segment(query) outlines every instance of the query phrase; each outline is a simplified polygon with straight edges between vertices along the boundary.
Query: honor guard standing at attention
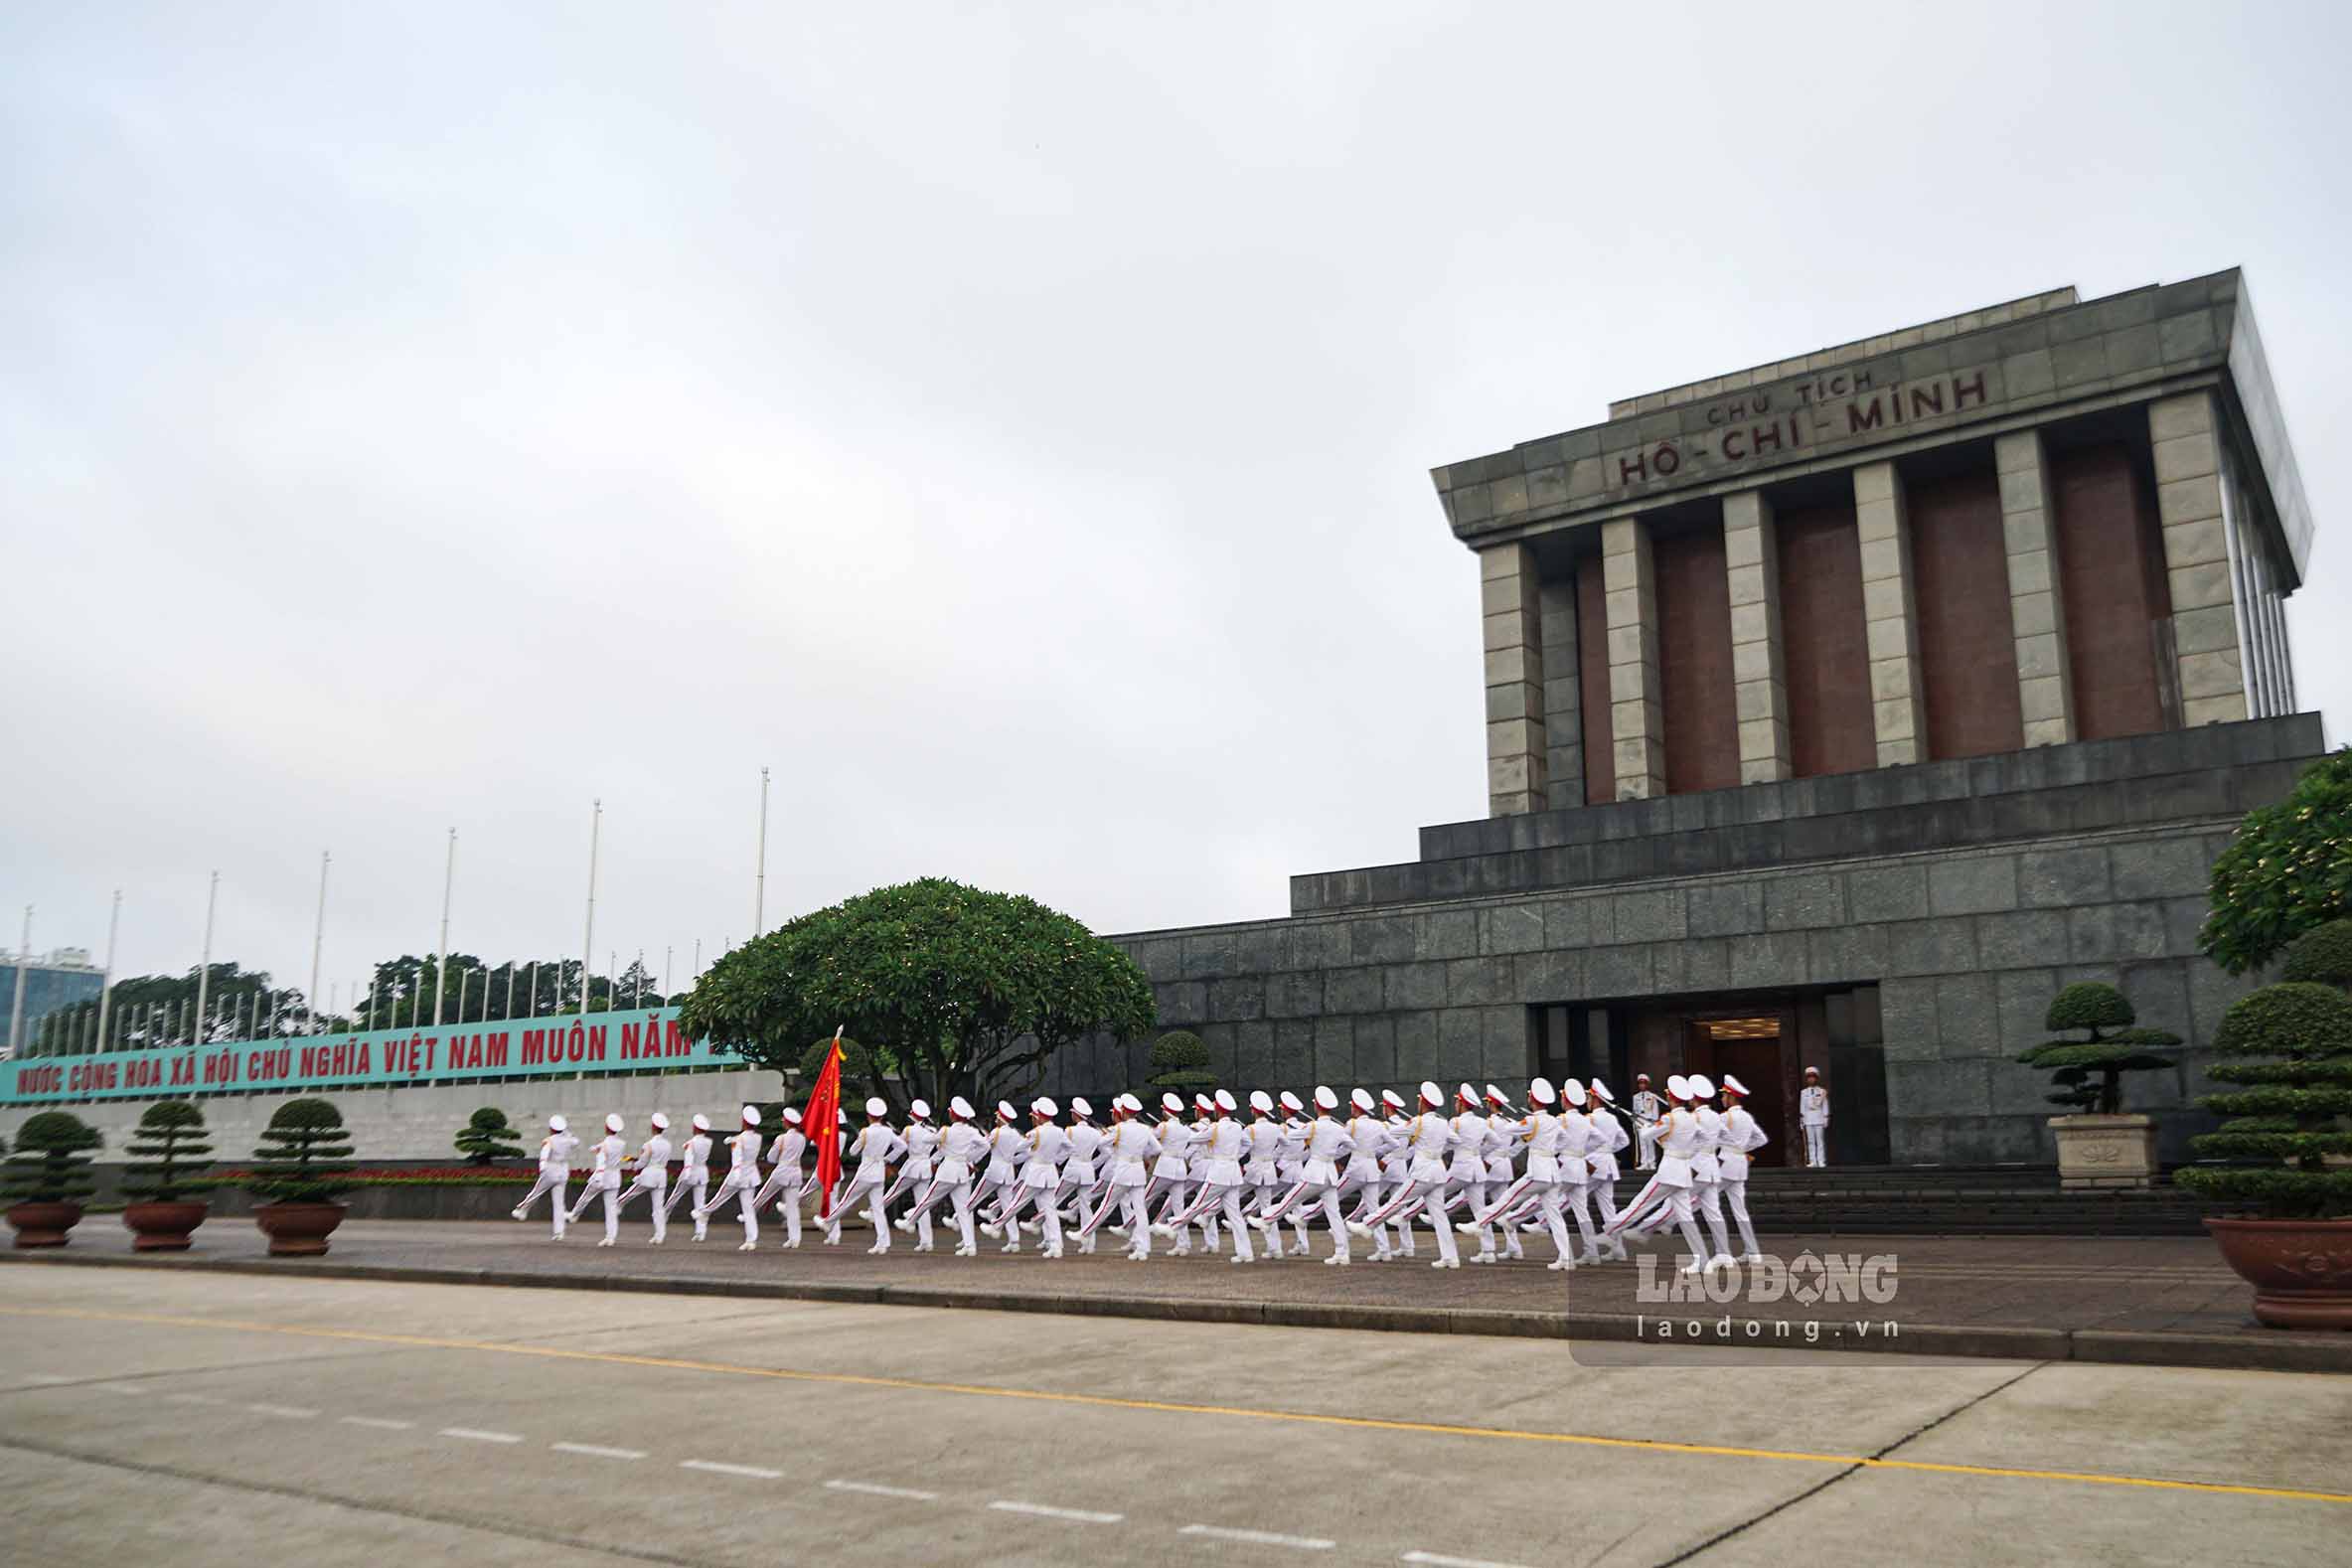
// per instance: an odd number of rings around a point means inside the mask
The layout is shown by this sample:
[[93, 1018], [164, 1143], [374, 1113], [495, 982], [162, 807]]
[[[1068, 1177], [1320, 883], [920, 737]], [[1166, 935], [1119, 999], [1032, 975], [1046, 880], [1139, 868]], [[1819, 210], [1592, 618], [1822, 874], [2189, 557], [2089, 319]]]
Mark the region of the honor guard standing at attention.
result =
[[1770, 1141], [1744, 1103], [1749, 1091], [1737, 1078], [1727, 1073], [1722, 1083], [1723, 1127], [1719, 1140], [1718, 1155], [1722, 1200], [1736, 1225], [1744, 1248], [1743, 1261], [1752, 1264], [1764, 1261], [1750, 1219], [1745, 1195], [1752, 1152]]
[[757, 1163], [763, 1139], [758, 1130], [761, 1118], [757, 1107], [745, 1104], [742, 1108], [740, 1130], [727, 1140], [731, 1163], [716, 1191], [694, 1211], [698, 1222], [698, 1239], [708, 1214], [721, 1207], [730, 1195], [738, 1197], [740, 1219], [745, 1235], [737, 1250], [754, 1250], [758, 1231], [754, 1201], [761, 1182]]
[[838, 1245], [842, 1218], [862, 1197], [866, 1203], [876, 1240], [867, 1250], [870, 1255], [882, 1255], [890, 1249], [890, 1232], [884, 1204], [890, 1166], [906, 1154], [906, 1145], [887, 1124], [888, 1102], [873, 1096], [864, 1103], [865, 1122], [847, 1152], [856, 1155], [858, 1164], [849, 1181], [834, 1193], [827, 1217], [826, 1245]]
[[1628, 1147], [1629, 1137], [1613, 1108], [1615, 1100], [1606, 1083], [1596, 1076], [1589, 1084], [1591, 1104], [1588, 1114], [1593, 1136], [1585, 1154], [1590, 1182], [1589, 1192], [1604, 1233], [1603, 1257], [1616, 1261], [1629, 1260], [1624, 1239], [1613, 1232], [1619, 1212], [1615, 1197], [1616, 1187], [1622, 1174], [1617, 1155]]
[[623, 1117], [616, 1113], [605, 1118], [605, 1136], [591, 1148], [591, 1170], [579, 1198], [572, 1206], [568, 1219], [576, 1222], [594, 1198], [601, 1194], [604, 1204], [604, 1235], [597, 1245], [609, 1248], [617, 1242], [621, 1168], [626, 1156], [626, 1146], [620, 1135], [625, 1125]]
[[579, 1141], [568, 1133], [566, 1120], [559, 1114], [549, 1118], [549, 1132], [539, 1151], [539, 1173], [534, 1187], [512, 1212], [512, 1217], [519, 1221], [527, 1219], [531, 1207], [543, 1193], [552, 1193], [552, 1239], [562, 1240], [567, 1220], [569, 1196], [567, 1187], [571, 1155]]
[[[1635, 1093], [1632, 1098], [1631, 1107], [1637, 1131], [1655, 1122], [1663, 1112], [1664, 1103], [1651, 1087], [1649, 1075], [1637, 1074]], [[1637, 1170], [1654, 1170], [1656, 1159], [1654, 1147], [1649, 1141], [1640, 1141], [1636, 1150]]]
[[[1448, 1179], [1445, 1156], [1452, 1143], [1451, 1127], [1440, 1114], [1444, 1100], [1435, 1082], [1424, 1081], [1420, 1087], [1420, 1110], [1402, 1135], [1412, 1155], [1406, 1181], [1383, 1209], [1374, 1214], [1368, 1222], [1350, 1227], [1352, 1234], [1369, 1241], [1372, 1229], [1394, 1217], [1410, 1221], [1412, 1206], [1441, 1195]], [[1432, 1264], [1433, 1269], [1460, 1268], [1460, 1262], [1452, 1231], [1439, 1214], [1433, 1224], [1440, 1256]]]
[[701, 1211], [708, 1184], [708, 1160], [712, 1146], [709, 1122], [705, 1115], [698, 1113], [691, 1118], [691, 1134], [681, 1149], [681, 1170], [664, 1206], [665, 1221], [683, 1199], [690, 1200], [690, 1214], [694, 1223], [694, 1240], [701, 1241], [706, 1238], [706, 1221]]
[[1818, 1169], [1827, 1166], [1825, 1146], [1829, 1114], [1829, 1101], [1817, 1068], [1808, 1066], [1803, 1071], [1803, 1084], [1800, 1096], [1800, 1120], [1804, 1138], [1807, 1166]]
[[780, 1113], [780, 1128], [769, 1149], [770, 1173], [753, 1199], [752, 1208], [756, 1212], [773, 1201], [785, 1220], [787, 1234], [779, 1250], [795, 1249], [800, 1245], [802, 1224], [801, 1197], [804, 1178], [803, 1158], [808, 1146], [801, 1110], [787, 1105]]
[[618, 1207], [625, 1209], [630, 1200], [642, 1192], [649, 1196], [653, 1233], [650, 1244], [661, 1245], [666, 1238], [668, 1167], [673, 1149], [666, 1135], [670, 1120], [665, 1113], [657, 1111], [650, 1118], [650, 1135], [634, 1157], [636, 1176], [629, 1187], [620, 1194]]

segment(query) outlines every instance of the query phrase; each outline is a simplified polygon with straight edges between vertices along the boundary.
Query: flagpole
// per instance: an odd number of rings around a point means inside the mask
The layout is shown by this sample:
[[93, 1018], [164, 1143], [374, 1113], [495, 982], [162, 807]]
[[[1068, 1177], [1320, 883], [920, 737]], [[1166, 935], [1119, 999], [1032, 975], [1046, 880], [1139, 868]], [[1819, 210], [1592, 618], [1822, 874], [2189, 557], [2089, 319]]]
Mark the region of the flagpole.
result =
[[449, 830], [445, 868], [444, 897], [440, 928], [439, 949], [436, 959], [434, 1023], [437, 1028], [442, 1022], [443, 996], [445, 989], [445, 976], [457, 831], [452, 826]]
[[760, 772], [760, 803], [755, 871], [755, 911], [753, 929], [754, 938], [764, 930], [764, 884], [770, 775], [770, 768], [763, 766]]
[[[200, 963], [199, 987], [196, 1004], [196, 1034], [208, 1033], [205, 1015], [209, 983], [209, 966], [214, 927], [220, 873], [216, 870], [211, 873], [207, 916]], [[191, 1043], [198, 1042], [195, 1034], [191, 1034]]]
[[[592, 801], [591, 840], [582, 966], [580, 1017], [585, 1018], [589, 1005], [589, 972], [592, 966], [592, 949], [600, 832], [601, 798]], [[558, 994], [560, 989], [560, 972], [558, 972]], [[560, 1005], [559, 993], [556, 1002]]]
[[115, 959], [122, 894], [119, 888], [113, 892], [105, 966], [97, 1015], [95, 1051], [104, 1051], [113, 972]]
[[22, 937], [15, 981], [8, 1036], [8, 1052], [12, 1059], [18, 1054], [28, 974], [30, 941], [34, 908], [31, 903], [25, 907]]

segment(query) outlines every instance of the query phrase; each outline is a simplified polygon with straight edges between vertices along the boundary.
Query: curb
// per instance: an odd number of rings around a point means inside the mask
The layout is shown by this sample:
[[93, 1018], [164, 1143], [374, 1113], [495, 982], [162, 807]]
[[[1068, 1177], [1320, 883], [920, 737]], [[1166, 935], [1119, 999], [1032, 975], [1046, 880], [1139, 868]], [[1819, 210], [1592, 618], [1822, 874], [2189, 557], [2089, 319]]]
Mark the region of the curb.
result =
[[[1601, 1343], [1667, 1343], [1643, 1332], [1658, 1316], [1167, 1297], [1090, 1297], [954, 1287], [781, 1283], [624, 1275], [557, 1276], [510, 1270], [67, 1253], [0, 1253], [0, 1262], [32, 1266], [178, 1270], [242, 1275], [549, 1290], [594, 1291], [1118, 1318], [1154, 1321], [1549, 1339]], [[1860, 1353], [2352, 1374], [2352, 1336], [2279, 1333], [2237, 1335], [2167, 1332], [1906, 1324], [1898, 1334], [1781, 1346]], [[1731, 1352], [1755, 1347], [1679, 1337], [1671, 1347]]]

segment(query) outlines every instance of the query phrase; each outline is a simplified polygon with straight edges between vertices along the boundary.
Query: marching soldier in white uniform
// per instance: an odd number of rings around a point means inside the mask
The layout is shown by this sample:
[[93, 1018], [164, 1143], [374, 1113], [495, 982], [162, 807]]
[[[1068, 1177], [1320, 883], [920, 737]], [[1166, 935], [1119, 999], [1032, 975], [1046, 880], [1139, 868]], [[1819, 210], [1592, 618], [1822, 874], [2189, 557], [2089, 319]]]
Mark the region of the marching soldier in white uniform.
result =
[[984, 1225], [983, 1231], [993, 1237], [1002, 1232], [1006, 1238], [1002, 1251], [1017, 1254], [1020, 1249], [1020, 1213], [1032, 1201], [1038, 1206], [1044, 1238], [1041, 1255], [1050, 1260], [1063, 1256], [1063, 1242], [1057, 1198], [1062, 1164], [1069, 1151], [1069, 1137], [1055, 1120], [1059, 1109], [1052, 1099], [1040, 1096], [1031, 1103], [1032, 1129], [1027, 1138], [1028, 1154], [1019, 1167], [1017, 1185], [1001, 1225]]
[[[1280, 1195], [1277, 1162], [1283, 1132], [1272, 1096], [1263, 1089], [1250, 1092], [1249, 1103], [1254, 1116], [1246, 1131], [1246, 1150], [1243, 1167], [1243, 1180], [1253, 1193], [1247, 1211], [1260, 1218], [1272, 1208]], [[1270, 1229], [1265, 1232], [1266, 1256], [1278, 1260], [1284, 1255], [1279, 1231]]]
[[916, 1199], [904, 1223], [927, 1226], [930, 1209], [944, 1196], [949, 1198], [960, 1240], [953, 1255], [968, 1258], [976, 1255], [973, 1212], [973, 1173], [988, 1155], [991, 1141], [973, 1126], [974, 1110], [960, 1095], [950, 1101], [950, 1123], [941, 1135], [937, 1165], [931, 1180]]
[[576, 1222], [594, 1198], [601, 1195], [604, 1205], [604, 1235], [597, 1245], [609, 1248], [617, 1242], [621, 1168], [626, 1156], [626, 1146], [620, 1135], [625, 1125], [624, 1119], [616, 1112], [605, 1119], [605, 1136], [591, 1148], [592, 1167], [580, 1196], [571, 1208], [567, 1219]]
[[890, 1166], [906, 1153], [906, 1145], [887, 1124], [888, 1102], [874, 1096], [864, 1103], [866, 1121], [848, 1151], [857, 1156], [858, 1164], [848, 1182], [835, 1191], [827, 1218], [826, 1245], [839, 1244], [842, 1215], [853, 1208], [861, 1197], [866, 1200], [875, 1238], [868, 1255], [881, 1255], [889, 1250], [890, 1238], [884, 1203]]
[[[1431, 1198], [1426, 1210], [1433, 1228], [1444, 1230], [1452, 1225], [1451, 1208], [1460, 1201], [1474, 1210], [1485, 1207], [1488, 1195], [1485, 1151], [1488, 1121], [1480, 1112], [1480, 1096], [1469, 1083], [1459, 1085], [1455, 1099], [1457, 1114], [1451, 1119], [1451, 1157], [1447, 1189]], [[1491, 1229], [1474, 1224], [1473, 1232], [1482, 1245], [1472, 1263], [1492, 1263], [1495, 1259]]]
[[[1649, 1075], [1637, 1074], [1635, 1093], [1632, 1098], [1631, 1107], [1637, 1131], [1656, 1121], [1664, 1110], [1664, 1103], [1651, 1087]], [[1653, 1144], [1646, 1141], [1640, 1141], [1636, 1150], [1637, 1169], [1645, 1171], [1654, 1169], [1656, 1156]]]
[[[1361, 1216], [1364, 1222], [1403, 1191], [1409, 1179], [1414, 1152], [1406, 1134], [1410, 1123], [1409, 1109], [1402, 1096], [1393, 1090], [1383, 1090], [1381, 1100], [1387, 1137], [1381, 1164], [1382, 1195]], [[1382, 1252], [1414, 1259], [1418, 1252], [1410, 1217], [1391, 1221], [1399, 1241], [1395, 1249], [1385, 1248], [1385, 1234], [1375, 1225], [1373, 1230], [1382, 1243]]]
[[994, 1198], [997, 1206], [993, 1211], [982, 1209], [989, 1217], [988, 1224], [1000, 1224], [1017, 1195], [1017, 1177], [1020, 1164], [1027, 1156], [1028, 1142], [1016, 1126], [1016, 1114], [1010, 1102], [1000, 1100], [996, 1108], [996, 1125], [989, 1135], [990, 1158], [981, 1175], [973, 1201], [976, 1208]]
[[1082, 1097], [1073, 1096], [1070, 1103], [1069, 1152], [1062, 1169], [1062, 1184], [1054, 1196], [1058, 1205], [1063, 1192], [1074, 1193], [1071, 1219], [1078, 1229], [1078, 1249], [1083, 1256], [1095, 1252], [1095, 1241], [1090, 1223], [1098, 1206], [1108, 1198], [1097, 1193], [1105, 1175], [1098, 1164], [1107, 1138], [1102, 1129], [1094, 1123], [1091, 1105]]
[[1744, 1103], [1749, 1091], [1737, 1078], [1727, 1073], [1722, 1083], [1723, 1124], [1718, 1151], [1723, 1201], [1737, 1227], [1744, 1248], [1743, 1261], [1752, 1264], [1764, 1261], [1750, 1219], [1745, 1193], [1752, 1153], [1770, 1141]]
[[1082, 1229], [1081, 1240], [1088, 1240], [1117, 1207], [1130, 1239], [1127, 1258], [1139, 1262], [1150, 1255], [1151, 1232], [1148, 1199], [1151, 1187], [1150, 1163], [1162, 1153], [1157, 1137], [1140, 1119], [1143, 1105], [1133, 1094], [1122, 1094], [1112, 1102], [1113, 1121], [1101, 1158], [1109, 1163], [1109, 1192]]
[[526, 1220], [532, 1206], [543, 1193], [552, 1193], [552, 1239], [562, 1240], [567, 1220], [569, 1196], [567, 1188], [571, 1153], [578, 1147], [578, 1140], [568, 1133], [566, 1120], [560, 1114], [549, 1118], [549, 1132], [539, 1152], [539, 1174], [533, 1189], [511, 1213], [517, 1221]]
[[624, 1210], [630, 1200], [643, 1191], [649, 1197], [653, 1231], [651, 1244], [662, 1245], [666, 1238], [668, 1168], [672, 1147], [666, 1136], [670, 1121], [665, 1113], [657, 1111], [650, 1118], [651, 1133], [634, 1157], [636, 1176], [629, 1187], [620, 1194], [618, 1205]]
[[[1352, 1234], [1368, 1241], [1375, 1227], [1399, 1216], [1409, 1220], [1412, 1206], [1442, 1193], [1447, 1181], [1446, 1154], [1452, 1144], [1452, 1129], [1439, 1113], [1445, 1100], [1434, 1082], [1424, 1081], [1420, 1087], [1420, 1110], [1401, 1135], [1412, 1156], [1405, 1182], [1385, 1206], [1366, 1221], [1349, 1227]], [[1460, 1263], [1451, 1228], [1440, 1213], [1434, 1225], [1439, 1255], [1431, 1267], [1459, 1269]]]
[[[1488, 1109], [1488, 1133], [1485, 1146], [1487, 1161], [1487, 1202], [1499, 1203], [1499, 1195], [1514, 1182], [1514, 1160], [1531, 1129], [1529, 1122], [1518, 1116], [1498, 1087], [1490, 1084], [1485, 1089]], [[1523, 1262], [1524, 1256], [1515, 1221], [1498, 1227], [1505, 1259]]]
[[[1377, 1103], [1368, 1090], [1358, 1087], [1351, 1092], [1350, 1104], [1354, 1114], [1344, 1126], [1351, 1149], [1341, 1175], [1340, 1197], [1357, 1194], [1358, 1204], [1351, 1218], [1358, 1220], [1379, 1208], [1383, 1186], [1382, 1158], [1395, 1140], [1384, 1121], [1376, 1114]], [[1373, 1233], [1373, 1261], [1386, 1261], [1390, 1255], [1385, 1229]], [[1344, 1225], [1334, 1229], [1334, 1239], [1349, 1233]]]
[[1622, 1174], [1617, 1155], [1628, 1147], [1629, 1136], [1613, 1109], [1615, 1099], [1604, 1080], [1596, 1077], [1588, 1084], [1592, 1104], [1587, 1114], [1593, 1134], [1586, 1153], [1591, 1198], [1602, 1224], [1605, 1239], [1603, 1257], [1617, 1261], [1629, 1260], [1624, 1238], [1613, 1233], [1619, 1212], [1615, 1197], [1616, 1185]]
[[698, 1204], [694, 1211], [698, 1224], [698, 1240], [708, 1217], [732, 1195], [738, 1198], [739, 1216], [745, 1235], [737, 1250], [754, 1250], [759, 1227], [754, 1202], [761, 1181], [757, 1164], [763, 1138], [757, 1130], [761, 1119], [757, 1107], [745, 1104], [742, 1108], [740, 1132], [728, 1139], [731, 1166], [716, 1190], [706, 1203]]
[[1211, 1103], [1216, 1113], [1190, 1163], [1197, 1177], [1198, 1195], [1188, 1210], [1169, 1224], [1154, 1226], [1154, 1235], [1174, 1237], [1187, 1224], [1206, 1215], [1213, 1208], [1221, 1206], [1234, 1240], [1232, 1264], [1248, 1264], [1255, 1260], [1247, 1225], [1241, 1211], [1241, 1195], [1245, 1182], [1242, 1160], [1247, 1148], [1246, 1129], [1232, 1117], [1237, 1105], [1230, 1091], [1219, 1089]]
[[[884, 1210], [904, 1192], [926, 1192], [934, 1176], [942, 1133], [930, 1123], [930, 1110], [926, 1102], [918, 1097], [909, 1104], [909, 1122], [899, 1135], [907, 1153], [897, 1177], [881, 1201]], [[912, 1229], [918, 1237], [912, 1251], [925, 1254], [933, 1250], [933, 1234], [928, 1205], [918, 1213], [912, 1211], [895, 1222], [901, 1232]]]
[[781, 1112], [781, 1127], [769, 1150], [771, 1172], [753, 1199], [754, 1212], [767, 1206], [771, 1198], [786, 1222], [786, 1238], [780, 1245], [780, 1250], [796, 1249], [801, 1243], [802, 1223], [801, 1197], [804, 1179], [803, 1159], [808, 1146], [801, 1110], [787, 1105]]
[[1716, 1093], [1712, 1081], [1703, 1074], [1689, 1076], [1690, 1110], [1700, 1126], [1700, 1144], [1692, 1159], [1693, 1199], [1716, 1246], [1708, 1264], [1727, 1264], [1732, 1261], [1721, 1201], [1720, 1164], [1718, 1155], [1723, 1129], [1722, 1119], [1711, 1103]]
[[1817, 1068], [1808, 1066], [1803, 1071], [1803, 1085], [1800, 1095], [1800, 1120], [1804, 1137], [1807, 1167], [1826, 1168], [1826, 1131], [1829, 1121], [1829, 1099]]
[[[1164, 1222], [1171, 1215], [1182, 1213], [1189, 1205], [1191, 1190], [1190, 1157], [1197, 1139], [1182, 1118], [1184, 1105], [1180, 1096], [1170, 1090], [1164, 1093], [1162, 1104], [1165, 1117], [1155, 1132], [1161, 1156], [1153, 1171], [1152, 1190], [1169, 1192], [1162, 1216]], [[1176, 1257], [1189, 1254], [1189, 1231], [1179, 1231], [1171, 1250]]]
[[708, 1162], [711, 1146], [709, 1122], [705, 1115], [698, 1113], [691, 1118], [691, 1135], [680, 1150], [681, 1170], [677, 1180], [672, 1186], [663, 1209], [665, 1221], [683, 1199], [691, 1199], [690, 1214], [694, 1220], [694, 1240], [701, 1241], [706, 1238], [706, 1220], [697, 1212], [707, 1193]]
[[1691, 1162], [1703, 1142], [1697, 1119], [1686, 1107], [1691, 1095], [1687, 1079], [1675, 1074], [1668, 1079], [1669, 1109], [1644, 1133], [1661, 1147], [1657, 1171], [1640, 1195], [1612, 1223], [1612, 1231], [1636, 1227], [1656, 1208], [1658, 1221], [1669, 1219], [1678, 1226], [1691, 1255], [1681, 1273], [1694, 1275], [1706, 1268], [1709, 1254], [1694, 1220]]

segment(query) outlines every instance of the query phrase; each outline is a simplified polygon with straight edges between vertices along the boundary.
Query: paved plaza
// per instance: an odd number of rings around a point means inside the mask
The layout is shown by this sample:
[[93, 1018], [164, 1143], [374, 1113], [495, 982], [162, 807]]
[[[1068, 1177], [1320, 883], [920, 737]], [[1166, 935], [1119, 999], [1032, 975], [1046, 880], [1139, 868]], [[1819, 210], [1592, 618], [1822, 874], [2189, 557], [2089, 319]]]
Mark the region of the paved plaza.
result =
[[[2352, 1372], [2352, 1336], [2268, 1331], [2252, 1324], [2249, 1289], [2204, 1238], [1992, 1238], [1846, 1236], [1765, 1238], [1788, 1272], [1776, 1297], [1766, 1274], [1726, 1301], [1655, 1298], [1676, 1283], [1672, 1248], [1650, 1243], [1651, 1261], [1550, 1272], [1548, 1242], [1526, 1236], [1527, 1261], [1433, 1272], [1426, 1232], [1418, 1260], [1335, 1268], [1296, 1258], [1241, 1267], [1202, 1253], [1128, 1263], [1112, 1241], [1095, 1257], [1005, 1256], [988, 1243], [976, 1259], [914, 1254], [902, 1243], [879, 1259], [865, 1254], [870, 1232], [847, 1229], [842, 1246], [781, 1250], [771, 1230], [755, 1255], [735, 1250], [736, 1227], [719, 1223], [700, 1246], [679, 1226], [658, 1250], [642, 1224], [624, 1225], [618, 1247], [599, 1249], [592, 1224], [554, 1243], [542, 1222], [347, 1221], [325, 1259], [268, 1259], [250, 1221], [223, 1216], [205, 1225], [191, 1254], [132, 1256], [106, 1216], [91, 1216], [62, 1254], [7, 1254], [10, 1281], [29, 1269], [105, 1263], [147, 1269], [255, 1269], [275, 1274], [667, 1292], [1283, 1326], [1571, 1338], [1571, 1354], [1598, 1360], [1684, 1346], [1695, 1321], [1701, 1346], [1718, 1345], [1726, 1319], [1733, 1349], [1808, 1343], [1817, 1348]], [[1830, 1260], [1851, 1261], [1883, 1300], [1829, 1283]]]

